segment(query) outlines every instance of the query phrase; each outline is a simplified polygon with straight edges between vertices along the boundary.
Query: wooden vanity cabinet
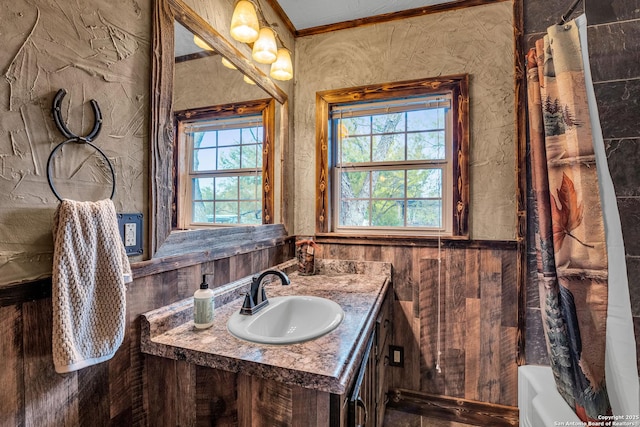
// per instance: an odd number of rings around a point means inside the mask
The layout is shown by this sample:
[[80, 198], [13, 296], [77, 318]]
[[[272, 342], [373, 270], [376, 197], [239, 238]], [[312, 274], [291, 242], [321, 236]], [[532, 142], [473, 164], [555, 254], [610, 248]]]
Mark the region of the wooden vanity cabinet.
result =
[[377, 427], [382, 426], [387, 398], [388, 385], [387, 374], [389, 359], [387, 347], [391, 334], [391, 300], [387, 294], [377, 317], [375, 329], [367, 344], [360, 368], [356, 377], [355, 382], [348, 397], [348, 419], [347, 426], [352, 427], [360, 426], [367, 427]]
[[[389, 290], [377, 316], [375, 325], [367, 340], [367, 347], [361, 359], [360, 366], [347, 388], [348, 392], [340, 395], [286, 384], [273, 380], [198, 365], [184, 361], [145, 354], [145, 400], [148, 407], [148, 426], [264, 426], [337, 427], [358, 426], [377, 427], [382, 425], [386, 401], [388, 353], [387, 347], [390, 340], [392, 291]], [[355, 404], [350, 404], [355, 395]], [[365, 420], [363, 406], [367, 415]]]

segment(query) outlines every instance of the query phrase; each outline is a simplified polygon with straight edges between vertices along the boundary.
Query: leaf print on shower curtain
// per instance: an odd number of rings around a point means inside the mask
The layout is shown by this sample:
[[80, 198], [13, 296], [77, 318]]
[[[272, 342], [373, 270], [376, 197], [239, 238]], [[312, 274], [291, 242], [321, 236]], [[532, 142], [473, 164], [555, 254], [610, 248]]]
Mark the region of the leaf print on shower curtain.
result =
[[550, 362], [559, 392], [580, 418], [584, 421], [599, 421], [602, 416], [611, 414], [605, 379], [604, 366], [608, 279], [606, 245], [595, 158], [586, 98], [586, 91], [578, 33], [575, 23], [564, 26], [551, 26], [545, 38], [538, 41], [527, 57], [527, 94], [529, 110], [530, 156], [533, 193], [535, 198], [531, 214], [535, 226], [537, 258], [537, 280], [539, 287], [543, 323]]

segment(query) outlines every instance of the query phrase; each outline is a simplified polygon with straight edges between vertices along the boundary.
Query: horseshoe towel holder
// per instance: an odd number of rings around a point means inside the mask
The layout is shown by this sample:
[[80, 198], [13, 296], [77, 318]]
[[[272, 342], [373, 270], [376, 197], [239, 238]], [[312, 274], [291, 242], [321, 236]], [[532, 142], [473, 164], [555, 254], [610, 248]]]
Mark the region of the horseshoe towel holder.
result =
[[88, 144], [100, 154], [104, 159], [109, 168], [112, 179], [112, 190], [109, 199], [113, 199], [116, 185], [115, 172], [112, 164], [104, 152], [92, 142], [99, 134], [102, 126], [102, 115], [97, 101], [93, 99], [90, 101], [94, 114], [94, 124], [92, 129], [87, 136], [79, 136], [72, 132], [67, 126], [62, 118], [61, 109], [61, 103], [66, 94], [65, 89], [59, 89], [53, 100], [52, 113], [55, 124], [58, 129], [67, 139], [56, 146], [50, 154], [47, 163], [47, 175], [48, 183], [52, 191], [58, 200], [62, 202], [62, 198], [57, 191], [53, 183], [51, 165], [52, 167], [52, 160], [58, 151], [64, 146], [69, 143]]

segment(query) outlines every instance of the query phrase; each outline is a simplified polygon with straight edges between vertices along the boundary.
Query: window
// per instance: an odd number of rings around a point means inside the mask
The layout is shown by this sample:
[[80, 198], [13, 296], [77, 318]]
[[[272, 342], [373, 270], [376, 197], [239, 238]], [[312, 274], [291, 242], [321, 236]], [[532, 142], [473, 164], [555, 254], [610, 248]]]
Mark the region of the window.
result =
[[[323, 117], [319, 117], [318, 123], [326, 123], [326, 128], [319, 128], [319, 158], [317, 224], [318, 232], [358, 234], [429, 236], [439, 235], [467, 238], [468, 186], [467, 182], [468, 124], [466, 75], [452, 78], [433, 79], [391, 84], [378, 88], [368, 87], [318, 93], [318, 106]], [[328, 136], [328, 144], [323, 143], [323, 134]]]
[[247, 103], [184, 111], [176, 113], [178, 145], [178, 206], [177, 221], [180, 228], [244, 225], [271, 223], [272, 217], [271, 177], [273, 172], [271, 167], [273, 128], [273, 100], [264, 100]]

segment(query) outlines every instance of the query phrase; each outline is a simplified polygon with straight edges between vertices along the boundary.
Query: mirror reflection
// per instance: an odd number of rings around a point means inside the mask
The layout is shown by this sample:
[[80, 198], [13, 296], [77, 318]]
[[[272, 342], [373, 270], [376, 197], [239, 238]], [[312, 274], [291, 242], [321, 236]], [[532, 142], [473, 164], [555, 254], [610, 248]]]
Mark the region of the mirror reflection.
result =
[[173, 111], [180, 111], [189, 109], [268, 98], [271, 96], [259, 87], [250, 79], [237, 69], [225, 58], [210, 47], [200, 38], [196, 36], [177, 21], [175, 21], [175, 60], [173, 106]]
[[175, 50], [173, 108], [176, 121], [177, 159], [177, 203], [176, 222], [180, 230], [211, 226], [254, 225], [273, 222], [272, 196], [269, 183], [272, 179], [273, 171], [268, 160], [273, 151], [274, 130], [273, 111], [275, 104], [268, 94], [200, 38], [175, 21]]

